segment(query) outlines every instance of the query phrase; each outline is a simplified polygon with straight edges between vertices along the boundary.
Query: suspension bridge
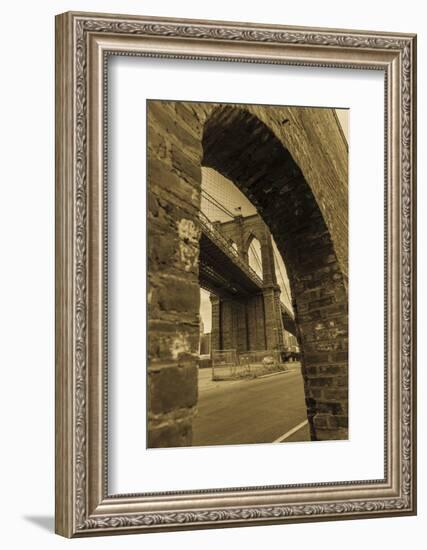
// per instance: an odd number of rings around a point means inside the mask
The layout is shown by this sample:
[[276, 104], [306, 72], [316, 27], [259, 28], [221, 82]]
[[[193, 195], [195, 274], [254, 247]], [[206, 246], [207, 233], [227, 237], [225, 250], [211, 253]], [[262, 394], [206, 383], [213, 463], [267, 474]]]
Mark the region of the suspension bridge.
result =
[[[283, 339], [283, 329], [296, 337], [296, 329], [293, 311], [281, 298], [282, 293], [286, 294], [287, 302], [291, 303], [285, 279], [270, 231], [257, 213], [247, 216], [231, 212], [227, 207], [202, 188], [202, 200], [220, 215], [208, 217], [207, 213], [200, 210], [198, 220], [201, 229], [199, 267], [199, 282], [201, 287], [211, 293], [212, 309], [212, 347], [216, 349], [232, 348], [241, 351], [268, 349], [283, 350], [285, 346]], [[216, 217], [223, 221], [212, 220]], [[278, 276], [282, 284], [278, 284]]]

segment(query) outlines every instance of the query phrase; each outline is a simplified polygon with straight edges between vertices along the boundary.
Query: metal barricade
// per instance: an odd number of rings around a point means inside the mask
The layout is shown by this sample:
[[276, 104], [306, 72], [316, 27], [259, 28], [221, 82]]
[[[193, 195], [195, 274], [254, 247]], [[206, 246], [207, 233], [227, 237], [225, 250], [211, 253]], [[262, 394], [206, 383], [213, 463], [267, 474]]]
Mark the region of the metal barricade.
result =
[[238, 354], [239, 363], [241, 366], [245, 366], [248, 372], [253, 377], [279, 370], [285, 370], [284, 366], [281, 362], [280, 352], [275, 350], [262, 350], [260, 351], [254, 351], [242, 352]]
[[212, 380], [234, 380], [244, 378], [253, 378], [265, 374], [288, 370], [288, 368], [281, 360], [281, 355], [279, 351], [273, 350], [268, 350], [241, 352], [237, 353], [235, 349], [229, 350], [212, 350]]
[[212, 380], [224, 380], [231, 379], [235, 378], [237, 374], [238, 364], [237, 352], [234, 348], [229, 350], [212, 350]]

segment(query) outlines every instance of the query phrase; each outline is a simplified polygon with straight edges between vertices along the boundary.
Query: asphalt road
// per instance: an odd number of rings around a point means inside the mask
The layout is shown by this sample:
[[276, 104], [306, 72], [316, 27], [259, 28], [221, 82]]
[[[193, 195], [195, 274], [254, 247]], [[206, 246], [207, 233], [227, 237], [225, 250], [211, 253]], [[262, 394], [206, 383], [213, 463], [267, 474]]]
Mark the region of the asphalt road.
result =
[[[225, 381], [209, 390], [199, 393], [198, 412], [193, 424], [193, 446], [259, 443], [271, 443], [302, 422], [307, 418], [304, 398], [303, 383], [302, 377], [299, 369], [285, 373], [265, 378], [232, 382]], [[293, 435], [286, 441], [305, 441], [309, 439], [307, 425]]]

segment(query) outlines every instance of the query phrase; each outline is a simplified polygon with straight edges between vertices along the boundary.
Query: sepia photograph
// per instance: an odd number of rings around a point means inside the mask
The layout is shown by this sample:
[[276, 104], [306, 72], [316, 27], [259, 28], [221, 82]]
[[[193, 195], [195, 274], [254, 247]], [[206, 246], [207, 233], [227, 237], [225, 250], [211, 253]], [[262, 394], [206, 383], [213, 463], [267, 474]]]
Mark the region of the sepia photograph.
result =
[[416, 130], [417, 36], [381, 26], [375, 31], [321, 27], [294, 26], [271, 11], [273, 24], [231, 21], [67, 11], [55, 17], [55, 531], [66, 538], [272, 525], [329, 522], [347, 520], [417, 515], [416, 300]]
[[348, 141], [349, 109], [147, 100], [148, 209], [148, 322], [147, 439], [149, 448], [274, 443], [348, 439]]

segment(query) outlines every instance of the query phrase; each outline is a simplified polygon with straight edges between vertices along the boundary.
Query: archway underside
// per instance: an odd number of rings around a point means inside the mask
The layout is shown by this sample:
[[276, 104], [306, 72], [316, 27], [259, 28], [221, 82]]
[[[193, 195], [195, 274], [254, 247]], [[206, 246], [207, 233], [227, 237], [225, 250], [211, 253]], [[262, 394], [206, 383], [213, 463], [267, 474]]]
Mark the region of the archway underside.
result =
[[328, 229], [312, 192], [301, 171], [282, 144], [263, 122], [245, 110], [229, 106], [220, 106], [213, 111], [205, 124], [203, 139], [203, 165], [215, 169], [233, 182], [255, 206], [272, 233], [288, 270], [298, 335], [302, 353], [302, 363], [308, 416], [312, 439], [346, 439], [348, 435], [348, 321], [347, 292]]

